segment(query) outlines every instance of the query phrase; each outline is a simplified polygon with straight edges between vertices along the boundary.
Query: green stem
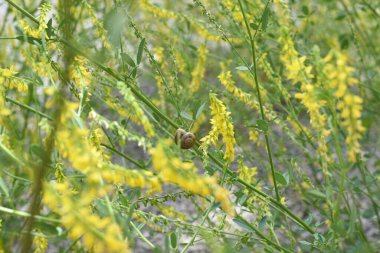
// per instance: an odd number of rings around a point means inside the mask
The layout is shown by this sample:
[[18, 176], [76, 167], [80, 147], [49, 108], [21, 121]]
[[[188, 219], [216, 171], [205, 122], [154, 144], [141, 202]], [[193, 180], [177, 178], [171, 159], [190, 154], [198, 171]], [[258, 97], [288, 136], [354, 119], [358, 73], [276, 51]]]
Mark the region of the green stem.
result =
[[[0, 207], [0, 212], [6, 213], [19, 216], [22, 217], [31, 217], [32, 215], [30, 213], [16, 210], [1, 206]], [[44, 217], [39, 215], [35, 215], [34, 218], [38, 220], [43, 221], [57, 223], [61, 223], [60, 220], [52, 218]]]
[[150, 247], [154, 249], [155, 248], [157, 247], [147, 239], [141, 232], [134, 224], [131, 220], [130, 223], [130, 224], [132, 227], [144, 242], [146, 242]]
[[338, 196], [335, 208], [334, 217], [335, 220], [339, 215], [341, 202], [342, 201], [342, 197], [344, 193], [344, 185], [346, 176], [346, 172], [347, 170], [345, 165], [344, 164], [342, 152], [341, 147], [339, 142], [339, 138], [337, 116], [336, 112], [333, 106], [331, 109], [333, 117], [333, 122], [334, 126], [333, 129], [333, 133], [335, 141], [335, 147], [338, 157], [339, 165], [341, 169], [341, 175], [340, 179]]
[[[256, 228], [249, 223], [246, 223], [247, 227], [248, 225], [250, 229], [251, 229], [264, 241], [269, 245], [273, 246], [275, 248], [280, 251], [282, 251], [287, 253], [291, 253], [293, 252], [276, 243], [266, 238], [266, 236]], [[244, 220], [240, 215], [237, 215], [237, 218]]]
[[[252, 55], [252, 59], [254, 71], [254, 79], [257, 92], [258, 99], [260, 110], [261, 119], [264, 121], [266, 120], [260, 91], [260, 86], [258, 82], [257, 73], [256, 55], [255, 42], [250, 29], [241, 1], [242, 0], [238, 0], [239, 4], [244, 20], [246, 27], [250, 40]], [[268, 134], [268, 130], [264, 132], [265, 138], [267, 151], [272, 175], [272, 179], [274, 184], [275, 192], [277, 201], [280, 201], [280, 197], [278, 189], [277, 182], [275, 177], [275, 173], [273, 161], [271, 148]], [[264, 12], [265, 12], [269, 5], [269, 0], [264, 10]]]
[[5, 98], [7, 101], [17, 105], [21, 107], [22, 108], [23, 108], [40, 116], [46, 118], [51, 121], [52, 121], [52, 118], [46, 114], [43, 113], [27, 105], [21, 103], [9, 97], [5, 97]]
[[18, 158], [18, 157], [13, 154], [11, 150], [10, 150], [0, 142], [0, 149], [4, 152], [18, 164], [22, 166], [25, 164]]
[[145, 167], [136, 161], [132, 158], [117, 150], [110, 146], [106, 144], [103, 144], [102, 142], [101, 146], [103, 146], [115, 153], [119, 155], [129, 161], [134, 164], [138, 167], [142, 169], [145, 169]]
[[[188, 249], [194, 242], [197, 235], [198, 235], [199, 229], [198, 229], [194, 234], [191, 239], [185, 246], [182, 250], [181, 253], [185, 253]], [[201, 222], [200, 226], [202, 226], [208, 217], [208, 216], [212, 209], [214, 204], [215, 204], [215, 201], [213, 201], [208, 209], [204, 215], [204, 216]]]

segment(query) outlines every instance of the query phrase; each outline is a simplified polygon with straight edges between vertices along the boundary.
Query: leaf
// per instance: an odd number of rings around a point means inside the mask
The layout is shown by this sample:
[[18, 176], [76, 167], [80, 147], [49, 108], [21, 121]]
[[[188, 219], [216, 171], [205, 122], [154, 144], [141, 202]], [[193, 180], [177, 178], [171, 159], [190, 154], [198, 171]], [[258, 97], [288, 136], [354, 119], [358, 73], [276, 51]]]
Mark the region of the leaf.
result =
[[186, 112], [183, 111], [179, 114], [182, 115], [180, 116], [184, 118], [192, 121], [193, 119], [193, 117], [189, 114]]
[[52, 19], [49, 19], [48, 24], [47, 22], [47, 27], [46, 32], [49, 38], [54, 35], [54, 33], [52, 25]]
[[259, 119], [257, 122], [257, 128], [265, 133], [268, 132], [269, 128], [267, 122], [265, 120]]
[[235, 68], [238, 70], [241, 71], [249, 71], [249, 68], [245, 66], [239, 66]]
[[4, 179], [0, 178], [0, 187], [6, 196], [7, 197], [9, 197], [9, 191], [7, 186], [3, 180]]
[[239, 217], [233, 218], [233, 222], [237, 224], [239, 226], [250, 232], [255, 232], [252, 228], [250, 224], [246, 221], [242, 219], [238, 216]]
[[277, 171], [274, 172], [275, 180], [283, 185], [287, 185], [287, 181], [286, 178], [282, 175], [283, 174]]
[[177, 245], [177, 237], [175, 233], [176, 232], [172, 232], [170, 235], [170, 239], [171, 247], [174, 249], [176, 249]]
[[315, 190], [310, 190], [306, 192], [308, 194], [315, 197], [322, 199], [326, 199], [326, 195], [323, 193], [319, 191]]
[[267, 216], [264, 216], [260, 221], [258, 225], [259, 230], [261, 230], [261, 232], [264, 228], [266, 224], [266, 222], [268, 218]]
[[139, 45], [136, 59], [137, 65], [139, 65], [141, 61], [143, 52], [144, 50], [145, 43], [145, 39], [146, 38], [142, 39]]
[[122, 53], [121, 55], [124, 61], [125, 60], [128, 64], [129, 65], [132, 67], [135, 67], [136, 65], [131, 57], [126, 53]]
[[238, 199], [238, 203], [241, 205], [245, 205], [244, 204], [246, 201], [248, 197], [246, 193], [245, 195], [244, 192], [241, 197]]
[[266, 30], [268, 24], [269, 16], [269, 8], [266, 8], [263, 14], [262, 19], [262, 29], [265, 30]]
[[198, 109], [196, 113], [194, 121], [195, 120], [197, 120], [200, 116], [203, 111], [205, 104], [204, 102]]
[[258, 30], [259, 28], [259, 26], [258, 25], [254, 23], [250, 23], [250, 27], [255, 30]]

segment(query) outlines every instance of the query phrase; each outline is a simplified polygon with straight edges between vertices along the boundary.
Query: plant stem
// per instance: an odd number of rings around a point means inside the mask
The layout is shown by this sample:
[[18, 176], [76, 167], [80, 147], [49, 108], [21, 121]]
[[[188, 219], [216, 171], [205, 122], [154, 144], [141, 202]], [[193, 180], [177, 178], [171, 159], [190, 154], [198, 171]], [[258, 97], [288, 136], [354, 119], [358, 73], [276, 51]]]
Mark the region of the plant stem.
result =
[[7, 97], [5, 97], [6, 100], [23, 108], [40, 116], [46, 118], [51, 121], [54, 120], [51, 117], [46, 114], [39, 111], [29, 106], [12, 99], [13, 98]]
[[[0, 207], [0, 212], [16, 215], [23, 217], [31, 217], [32, 215], [30, 213], [16, 210], [1, 206]], [[44, 217], [39, 215], [35, 215], [34, 218], [38, 220], [43, 221], [57, 223], [61, 223], [60, 220], [59, 220], [52, 218]]]
[[[254, 79], [256, 87], [258, 100], [259, 103], [261, 119], [264, 121], [266, 120], [260, 91], [260, 87], [258, 81], [257, 75], [256, 56], [255, 41], [252, 35], [244, 10], [242, 5], [241, 0], [238, 0], [239, 4], [244, 20], [250, 40], [252, 55], [252, 59], [254, 71]], [[280, 197], [275, 176], [275, 173], [273, 161], [271, 148], [268, 133], [268, 131], [265, 131], [264, 133], [266, 144], [267, 151], [272, 175], [272, 179], [274, 184], [275, 192], [277, 201], [280, 201]], [[268, 1], [264, 11], [264, 13], [267, 9], [270, 1]]]

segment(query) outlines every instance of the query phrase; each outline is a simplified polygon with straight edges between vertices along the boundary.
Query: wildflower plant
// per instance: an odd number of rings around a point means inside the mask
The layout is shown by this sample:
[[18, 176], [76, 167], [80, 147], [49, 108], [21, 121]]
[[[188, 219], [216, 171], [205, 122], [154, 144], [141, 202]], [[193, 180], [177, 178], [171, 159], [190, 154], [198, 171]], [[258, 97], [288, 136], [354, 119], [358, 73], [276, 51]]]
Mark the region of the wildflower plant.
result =
[[380, 226], [379, 199], [380, 180], [379, 137], [380, 75], [379, 19], [380, 5], [375, 1], [353, 0], [327, 1], [274, 0], [112, 1], [69, 1], [47, 2], [4, 0], [0, 4], [0, 252], [295, 252], [376, 252], [380, 246], [378, 238]]

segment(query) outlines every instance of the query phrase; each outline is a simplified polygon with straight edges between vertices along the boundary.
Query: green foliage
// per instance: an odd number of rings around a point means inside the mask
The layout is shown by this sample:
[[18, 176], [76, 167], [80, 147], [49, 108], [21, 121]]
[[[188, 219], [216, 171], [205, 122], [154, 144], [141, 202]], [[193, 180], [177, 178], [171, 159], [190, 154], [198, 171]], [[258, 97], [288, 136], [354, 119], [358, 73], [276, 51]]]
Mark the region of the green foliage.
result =
[[195, 252], [205, 250], [217, 252], [376, 252], [380, 245], [378, 238], [380, 227], [379, 113], [380, 103], [380, 2], [361, 0], [318, 1], [314, 0], [274, 0], [114, 1], [93, 1], [61, 0], [56, 3], [4, 0], [0, 5], [0, 252]]

